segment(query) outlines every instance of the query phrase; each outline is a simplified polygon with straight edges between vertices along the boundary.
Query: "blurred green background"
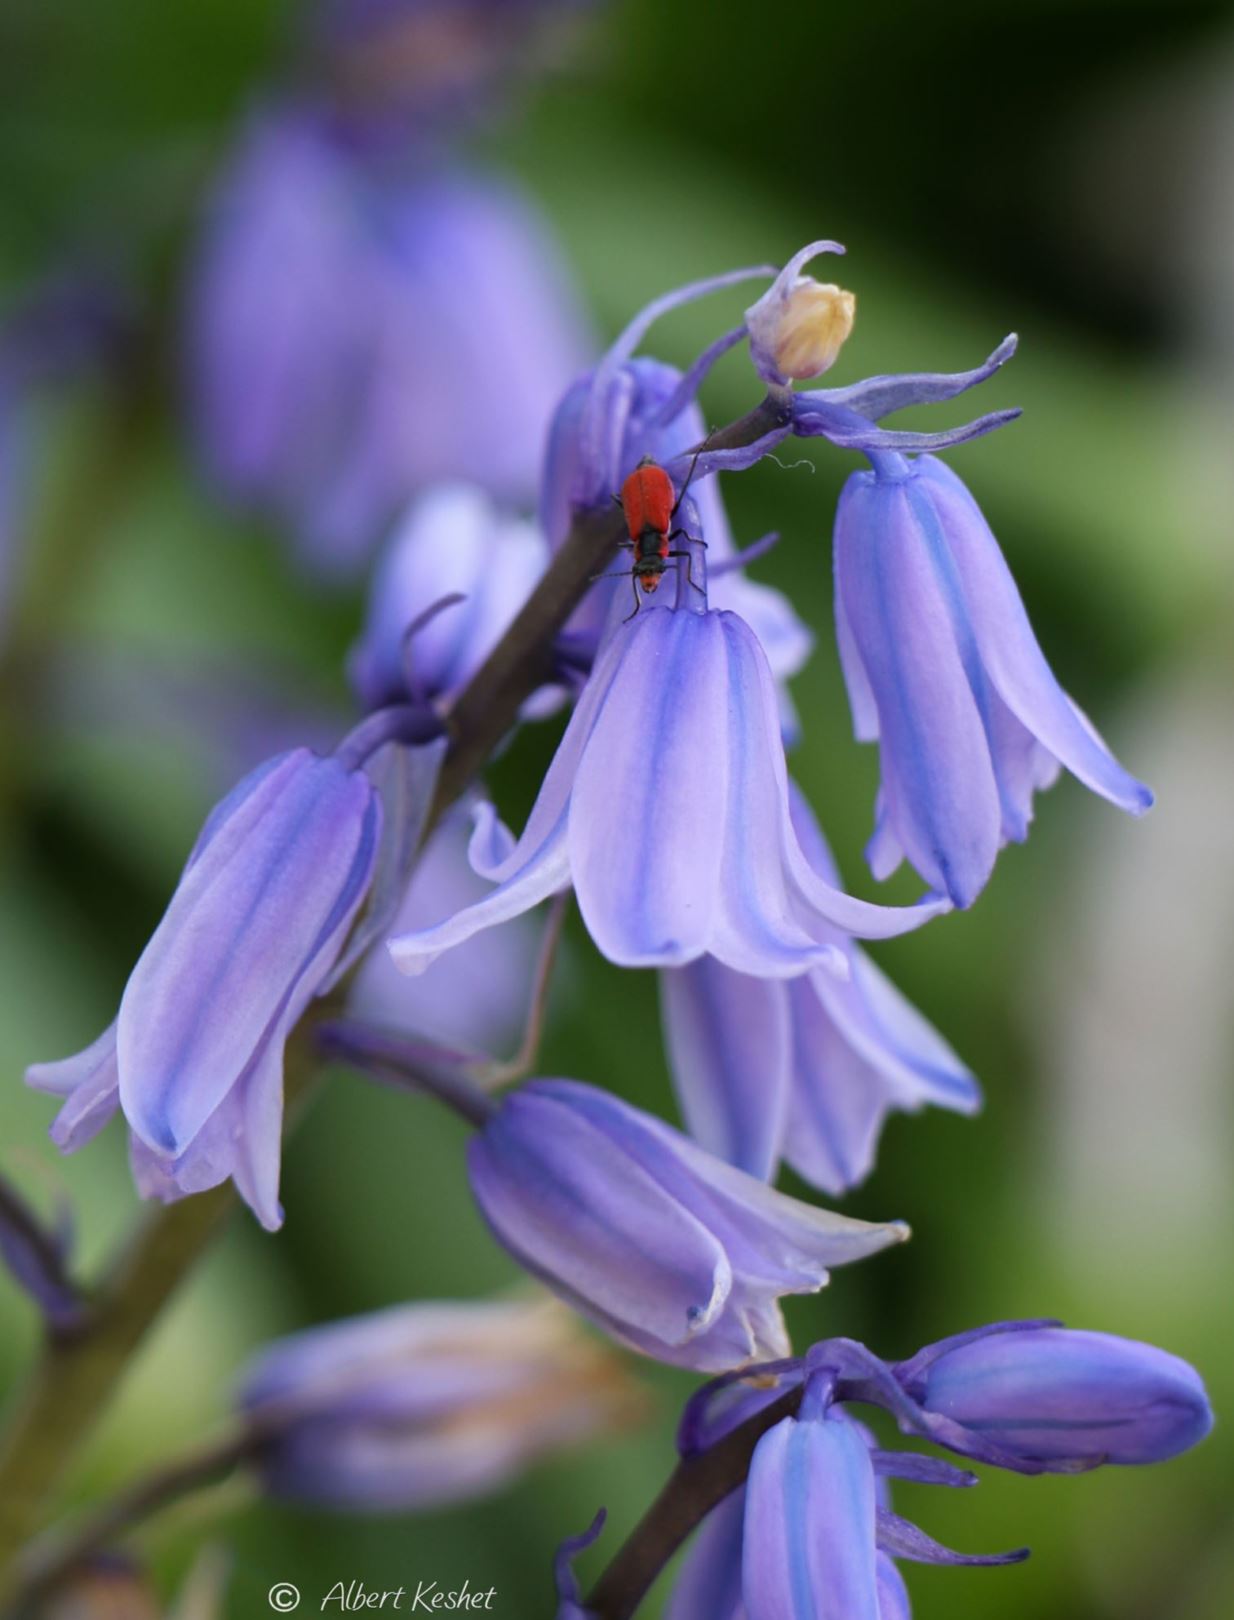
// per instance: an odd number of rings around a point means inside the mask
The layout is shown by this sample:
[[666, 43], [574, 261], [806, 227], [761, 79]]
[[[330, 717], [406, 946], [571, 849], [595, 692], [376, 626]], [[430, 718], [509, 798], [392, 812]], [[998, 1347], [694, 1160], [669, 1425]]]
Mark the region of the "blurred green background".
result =
[[[912, 1220], [916, 1240], [787, 1308], [797, 1341], [844, 1332], [891, 1356], [986, 1319], [1043, 1314], [1160, 1343], [1201, 1367], [1220, 1415], [1231, 1410], [1230, 950], [1234, 947], [1234, 753], [1230, 739], [1234, 349], [1234, 6], [1181, 0], [952, 0], [757, 8], [731, 0], [633, 0], [595, 8], [575, 51], [471, 155], [529, 185], [556, 226], [602, 335], [613, 333], [646, 298], [693, 276], [787, 254], [815, 235], [849, 244], [839, 278], [859, 295], [858, 324], [832, 380], [887, 370], [970, 367], [1015, 328], [1021, 356], [982, 393], [981, 410], [1022, 403], [1022, 422], [951, 457], [992, 517], [1057, 673], [1160, 802], [1135, 826], [1067, 780], [1041, 802], [1030, 844], [1007, 852], [979, 905], [877, 955], [985, 1081], [984, 1116], [893, 1118], [872, 1180], [844, 1208]], [[201, 489], [176, 429], [175, 282], [195, 187], [263, 78], [280, 69], [290, 8], [252, 0], [121, 0], [42, 7], [0, 3], [0, 291], [10, 297], [84, 233], [126, 241], [137, 285], [166, 314], [164, 350], [128, 411], [89, 388], [48, 406], [20, 623], [9, 623], [0, 724], [0, 1163], [37, 1197], [64, 1188], [78, 1208], [82, 1262], [95, 1265], [136, 1212], [118, 1129], [67, 1163], [45, 1141], [50, 1105], [20, 1087], [25, 1063], [74, 1051], [102, 1027], [220, 784], [200, 737], [176, 738], [149, 692], [230, 690], [238, 669], [273, 710], [347, 708], [340, 660], [358, 624], [359, 596], [306, 584], [273, 534], [226, 517]], [[473, 1213], [462, 1177], [462, 1130], [435, 1110], [338, 1074], [287, 1150], [285, 1231], [274, 1240], [238, 1217], [150, 1344], [74, 1478], [72, 1498], [96, 1497], [221, 1422], [235, 1369], [270, 1335], [400, 1300], [481, 1294], [515, 1275]], [[1156, 1470], [1035, 1481], [989, 1474], [975, 1494], [899, 1487], [896, 1504], [938, 1538], [972, 1551], [1032, 1543], [1034, 1560], [1010, 1571], [906, 1571], [919, 1620], [1225, 1620], [1234, 1610], [1230, 1428], [1221, 1425], [1201, 1450]], [[366, 1522], [305, 1514], [220, 1496], [181, 1511], [141, 1540], [168, 1592], [204, 1540], [235, 1546], [226, 1614], [258, 1617], [276, 1580], [323, 1593], [338, 1578], [392, 1587], [412, 1576], [498, 1587], [500, 1613], [535, 1620], [549, 1613], [549, 1552], [606, 1503], [610, 1529], [582, 1566], [592, 1571], [644, 1509], [670, 1467], [672, 1422], [691, 1380], [647, 1369], [656, 1415], [644, 1430], [552, 1464], [493, 1501], [437, 1515]], [[811, 470], [764, 465], [725, 488], [739, 541], [778, 527], [784, 542], [755, 572], [789, 591], [821, 642], [795, 693], [806, 727], [795, 765], [855, 885], [871, 811], [876, 761], [852, 742], [830, 630], [830, 512], [853, 458], [825, 448]], [[545, 1053], [544, 1070], [589, 1079], [672, 1116], [652, 979], [603, 965], [576, 930]], [[559, 727], [524, 732], [494, 778], [511, 820], [527, 806]], [[742, 308], [740, 293], [666, 321], [654, 347], [680, 364]], [[32, 1312], [0, 1276], [0, 1380], [12, 1391], [33, 1349]], [[754, 403], [754, 380], [737, 354], [720, 366], [704, 402], [717, 423]]]

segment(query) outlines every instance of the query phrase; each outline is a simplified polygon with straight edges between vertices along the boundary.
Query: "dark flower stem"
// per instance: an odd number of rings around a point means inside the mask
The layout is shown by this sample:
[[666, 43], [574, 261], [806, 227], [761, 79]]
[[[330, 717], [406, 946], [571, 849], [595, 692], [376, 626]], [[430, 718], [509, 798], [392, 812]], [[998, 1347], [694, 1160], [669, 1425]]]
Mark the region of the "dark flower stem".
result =
[[[68, 1344], [48, 1343], [16, 1404], [0, 1443], [0, 1613], [10, 1616], [18, 1554], [42, 1524], [66, 1470], [98, 1420], [153, 1323], [236, 1201], [229, 1184], [143, 1216], [135, 1235], [95, 1295], [90, 1328]], [[425, 835], [472, 780], [514, 724], [523, 701], [551, 674], [553, 642], [597, 573], [602, 572], [621, 538], [620, 518], [608, 509], [579, 512], [550, 569], [492, 654], [463, 691], [446, 720], [450, 741]], [[305, 1094], [320, 1068], [310, 1024], [340, 1011], [340, 990], [330, 1000], [318, 1003], [289, 1040], [286, 1071], [289, 1100]], [[732, 448], [753, 443], [786, 421], [786, 406], [768, 398], [748, 414], [708, 438], [709, 449]]]
[[64, 1530], [56, 1530], [34, 1542], [18, 1564], [17, 1588], [22, 1606], [49, 1593], [84, 1562], [154, 1515], [197, 1491], [221, 1483], [261, 1451], [262, 1434], [247, 1428], [235, 1431], [145, 1476], [97, 1511], [81, 1518]]
[[655, 1501], [604, 1570], [585, 1600], [586, 1613], [598, 1620], [630, 1620], [666, 1564], [706, 1515], [745, 1481], [758, 1439], [784, 1418], [795, 1414], [803, 1394], [798, 1386], [750, 1418], [710, 1448], [680, 1461]]

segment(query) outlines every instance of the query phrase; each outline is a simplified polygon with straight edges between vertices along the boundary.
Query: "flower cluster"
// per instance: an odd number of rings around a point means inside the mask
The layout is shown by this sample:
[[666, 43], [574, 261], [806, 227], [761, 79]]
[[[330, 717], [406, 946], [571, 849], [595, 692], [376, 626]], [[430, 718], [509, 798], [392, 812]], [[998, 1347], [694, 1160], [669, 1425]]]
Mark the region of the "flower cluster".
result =
[[679, 1439], [684, 1456], [699, 1457], [743, 1424], [790, 1403], [795, 1409], [764, 1428], [753, 1449], [747, 1479], [708, 1517], [693, 1545], [669, 1610], [672, 1620], [888, 1620], [909, 1616], [907, 1595], [894, 1559], [950, 1565], [997, 1565], [1021, 1561], [1028, 1550], [968, 1556], [942, 1546], [891, 1509], [886, 1482], [897, 1479], [951, 1487], [974, 1487], [976, 1476], [933, 1456], [883, 1449], [849, 1408], [858, 1402], [883, 1407], [902, 1429], [963, 1456], [1023, 1474], [1076, 1473], [1108, 1464], [1135, 1465], [1165, 1461], [1199, 1442], [1213, 1425], [1203, 1383], [1188, 1364], [1154, 1347], [1100, 1333], [1070, 1331], [1052, 1322], [1009, 1322], [975, 1330], [927, 1347], [905, 1362], [886, 1364], [853, 1341], [833, 1340], [814, 1345], [805, 1358], [704, 1387], [686, 1409]]
[[[391, 163], [386, 119], [358, 123], [348, 102], [302, 96], [256, 115], [209, 218], [192, 302], [193, 392], [204, 458], [229, 492], [275, 514], [319, 561], [337, 568], [386, 540], [348, 666], [363, 717], [332, 755], [295, 748], [249, 774], [211, 813], [106, 1033], [76, 1057], [31, 1067], [28, 1082], [63, 1099], [52, 1137], [71, 1152], [122, 1112], [139, 1192], [170, 1201], [231, 1181], [267, 1229], [277, 1229], [286, 1063], [337, 1058], [452, 1106], [473, 1127], [466, 1167], [475, 1203], [498, 1243], [562, 1303], [412, 1304], [296, 1336], [258, 1357], [238, 1398], [247, 1443], [273, 1495], [347, 1509], [423, 1508], [496, 1488], [535, 1457], [621, 1422], [635, 1404], [610, 1355], [579, 1336], [564, 1305], [643, 1357], [721, 1377], [693, 1398], [681, 1427], [683, 1468], [720, 1473], [670, 1611], [677, 1620], [903, 1620], [909, 1605], [895, 1559], [1001, 1564], [1023, 1554], [951, 1554], [889, 1508], [888, 1478], [970, 1486], [975, 1477], [944, 1460], [881, 1449], [849, 1408], [881, 1405], [904, 1431], [979, 1462], [1030, 1474], [1163, 1460], [1200, 1440], [1212, 1416], [1192, 1368], [1154, 1348], [1046, 1323], [1006, 1323], [947, 1340], [894, 1365], [839, 1337], [796, 1359], [779, 1302], [908, 1237], [904, 1221], [859, 1221], [776, 1190], [780, 1165], [836, 1198], [871, 1173], [884, 1119], [931, 1104], [969, 1115], [981, 1105], [976, 1077], [864, 950], [973, 903], [1061, 768], [1137, 815], [1152, 803], [1050, 672], [994, 533], [940, 452], [1006, 425], [1010, 409], [931, 433], [883, 426], [902, 407], [949, 401], [996, 375], [1015, 339], [970, 371], [877, 377], [841, 387], [794, 389], [832, 369], [856, 320], [854, 295], [804, 272], [833, 242], [809, 243], [784, 266], [736, 270], [673, 291], [641, 311], [590, 369], [550, 260], [520, 205], [477, 180]], [[736, 546], [718, 486], [796, 435], [862, 454], [834, 518], [836, 642], [859, 739], [878, 742], [881, 778], [867, 863], [878, 880], [907, 860], [925, 885], [914, 904], [885, 905], [851, 892], [787, 760], [809, 719], [787, 689], [814, 646], [789, 599], [746, 575], [775, 534]], [[527, 913], [567, 895], [609, 963], [658, 971], [665, 1045], [685, 1132], [598, 1086], [535, 1073], [554, 937], [531, 970]], [[570, 709], [520, 837], [468, 778], [514, 726]], [[682, 304], [760, 282], [757, 299], [684, 370], [639, 352], [655, 322]], [[716, 361], [744, 342], [766, 397], [736, 425], [708, 434], [698, 395]], [[400, 25], [384, 8], [339, 4], [318, 19], [347, 71], [373, 71], [370, 31]], [[561, 1615], [598, 1614], [570, 1566], [602, 1521], [558, 1557]], [[526, 1009], [523, 1053], [496, 1059]], [[734, 1476], [738, 1437], [757, 1437]]]

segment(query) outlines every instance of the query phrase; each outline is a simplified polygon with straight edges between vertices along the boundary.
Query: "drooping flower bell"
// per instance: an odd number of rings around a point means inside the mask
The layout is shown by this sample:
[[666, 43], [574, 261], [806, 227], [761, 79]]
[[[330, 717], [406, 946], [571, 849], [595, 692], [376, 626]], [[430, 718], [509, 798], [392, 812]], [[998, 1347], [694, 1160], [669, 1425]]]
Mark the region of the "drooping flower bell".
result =
[[528, 503], [534, 498], [545, 431], [556, 400], [587, 359], [588, 346], [567, 277], [542, 223], [519, 192], [456, 172], [406, 173], [387, 163], [372, 164], [338, 136], [318, 109], [284, 104], [256, 118], [218, 189], [206, 223], [192, 285], [188, 381], [193, 420], [207, 472], [228, 496], [289, 526], [304, 557], [323, 570], [347, 571], [371, 552], [414, 492], [436, 482], [459, 479], [483, 485], [499, 498]]
[[925, 880], [963, 906], [971, 905], [989, 877], [1001, 846], [1026, 837], [1036, 790], [1051, 785], [1061, 765], [1121, 809], [1140, 815], [1152, 804], [1152, 793], [1123, 769], [1055, 679], [1038, 645], [1011, 573], [976, 502], [956, 475], [935, 457], [874, 456], [874, 471], [852, 474], [841, 495], [835, 532], [837, 634], [858, 738], [879, 741], [882, 779], [877, 826], [868, 854], [875, 876], [887, 876], [905, 855]]
[[582, 1333], [576, 1319], [552, 1300], [512, 1300], [459, 1303], [416, 1303], [309, 1330], [265, 1348], [242, 1379], [237, 1402], [258, 1439], [255, 1457], [266, 1489], [276, 1497], [325, 1507], [384, 1512], [433, 1508], [491, 1493], [539, 1458], [598, 1436], [632, 1415], [639, 1403], [636, 1390], [614, 1357]]
[[208, 817], [164, 916], [131, 974], [114, 1024], [81, 1054], [58, 1062], [32, 1065], [27, 1083], [65, 1099], [51, 1135], [65, 1153], [89, 1141], [119, 1107], [129, 1124], [133, 1172], [141, 1193], [169, 1201], [230, 1179], [268, 1230], [282, 1224], [278, 1195], [283, 1094], [283, 1054], [287, 1035], [334, 967], [373, 873], [381, 824], [381, 801], [358, 761], [341, 754], [325, 758], [300, 748], [269, 761], [245, 778]]
[[[950, 1047], [849, 937], [837, 929], [832, 938], [847, 962], [846, 976], [821, 967], [789, 980], [762, 979], [735, 972], [710, 956], [661, 974], [661, 1003], [670, 1068], [682, 1111], [692, 1134], [704, 1147], [753, 1174], [772, 1181], [782, 1158], [811, 1184], [836, 1197], [860, 1182], [871, 1171], [883, 1122], [892, 1110], [916, 1111], [928, 1103], [969, 1114], [981, 1106], [978, 1084]], [[838, 890], [842, 882], [818, 824], [800, 791], [790, 782], [791, 820], [801, 847], [816, 873]]]
[[[608, 959], [625, 966], [680, 966], [708, 953], [738, 972], [787, 977], [824, 962], [844, 968], [832, 934], [837, 927], [859, 937], [888, 937], [914, 928], [948, 907], [936, 897], [903, 909], [878, 906], [847, 895], [820, 877], [809, 863], [792, 828], [775, 684], [757, 637], [734, 612], [645, 608], [611, 635], [576, 706], [521, 837], [511, 849], [509, 835], [477, 837], [472, 864], [499, 885], [484, 899], [431, 928], [397, 936], [390, 945], [397, 966], [411, 973], [482, 929], [504, 921], [573, 884], [590, 936]], [[681, 599], [699, 596], [681, 576]]]
[[503, 1099], [468, 1147], [472, 1192], [496, 1237], [526, 1269], [624, 1343], [669, 1364], [715, 1371], [787, 1353], [788, 1343], [777, 1300], [785, 1294], [814, 1292], [826, 1283], [829, 1267], [863, 1258], [909, 1236], [902, 1223], [868, 1224], [805, 1205], [722, 1163], [661, 1122], [596, 1088], [565, 1080], [536, 1080]]
[[549, 560], [549, 547], [532, 523], [504, 515], [484, 490], [474, 485], [448, 484], [435, 487], [414, 501], [393, 534], [373, 575], [366, 625], [348, 660], [352, 682], [364, 706], [371, 708], [408, 700], [448, 699], [457, 694], [488, 656], [541, 578]]
[[[704, 443], [707, 429], [696, 395], [713, 361], [745, 335], [739, 326], [708, 347], [688, 372], [634, 352], [655, 320], [679, 305], [769, 271], [760, 269], [723, 275], [685, 286], [656, 300], [630, 322], [596, 367], [568, 388], [556, 410], [549, 433], [540, 501], [541, 526], [554, 549], [565, 539], [575, 510], [607, 506], [625, 478], [645, 457], [677, 469], [679, 487], [691, 470], [691, 449]], [[699, 475], [702, 460], [689, 490], [708, 546], [708, 578], [712, 605], [739, 613], [758, 636], [778, 683], [799, 672], [812, 650], [813, 638], [784, 593], [749, 579], [741, 568], [716, 478]], [[570, 632], [594, 653], [610, 623], [614, 599], [623, 593], [613, 579], [596, 582], [570, 620]], [[792, 727], [791, 708], [782, 689], [786, 722]]]

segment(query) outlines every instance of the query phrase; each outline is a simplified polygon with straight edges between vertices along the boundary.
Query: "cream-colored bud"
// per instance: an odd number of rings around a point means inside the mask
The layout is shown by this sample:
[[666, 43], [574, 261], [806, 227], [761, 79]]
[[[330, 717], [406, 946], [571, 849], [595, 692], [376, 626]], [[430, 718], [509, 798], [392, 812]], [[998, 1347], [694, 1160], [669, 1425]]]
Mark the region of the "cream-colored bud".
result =
[[781, 303], [769, 348], [777, 369], [786, 379], [799, 380], [814, 378], [830, 369], [853, 328], [856, 306], [856, 296], [834, 284], [822, 284], [810, 277], [800, 277]]

